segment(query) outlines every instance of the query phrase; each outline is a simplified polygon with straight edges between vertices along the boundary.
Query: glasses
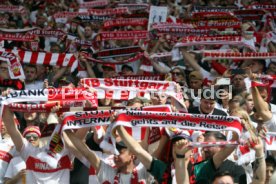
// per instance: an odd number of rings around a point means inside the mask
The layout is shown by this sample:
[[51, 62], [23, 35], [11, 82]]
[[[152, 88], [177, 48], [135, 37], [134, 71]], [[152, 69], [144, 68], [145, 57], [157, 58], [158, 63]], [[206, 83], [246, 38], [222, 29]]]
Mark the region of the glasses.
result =
[[24, 137], [28, 140], [30, 140], [31, 138], [35, 141], [38, 140], [38, 136], [36, 135], [28, 135]]
[[180, 76], [182, 74], [179, 72], [171, 72], [172, 75]]

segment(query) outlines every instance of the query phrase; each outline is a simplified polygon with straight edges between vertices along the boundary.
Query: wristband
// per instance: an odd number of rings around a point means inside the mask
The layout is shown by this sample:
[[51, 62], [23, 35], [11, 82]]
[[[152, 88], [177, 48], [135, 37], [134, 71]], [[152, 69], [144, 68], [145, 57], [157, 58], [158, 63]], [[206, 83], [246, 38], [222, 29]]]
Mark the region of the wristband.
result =
[[255, 159], [259, 159], [257, 160], [262, 159], [264, 158], [264, 155], [263, 155], [259, 157], [255, 157]]
[[176, 154], [176, 158], [181, 158], [179, 159], [185, 158], [185, 155], [182, 155]]

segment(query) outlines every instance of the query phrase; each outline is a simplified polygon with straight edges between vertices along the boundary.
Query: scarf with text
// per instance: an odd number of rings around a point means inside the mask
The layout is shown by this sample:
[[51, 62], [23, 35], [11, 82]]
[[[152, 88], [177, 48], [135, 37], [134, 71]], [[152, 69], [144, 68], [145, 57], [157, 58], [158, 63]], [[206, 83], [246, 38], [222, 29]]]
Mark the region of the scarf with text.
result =
[[113, 16], [114, 15], [129, 14], [129, 11], [127, 7], [117, 7], [119, 8], [114, 8], [98, 9], [88, 9], [88, 12], [93, 15], [98, 15], [102, 16], [105, 15], [109, 15]]
[[148, 20], [144, 18], [127, 18], [129, 19], [124, 18], [120, 18], [118, 19], [108, 20], [104, 21], [103, 28], [107, 29], [110, 28], [120, 26], [147, 26], [148, 22]]
[[15, 13], [20, 13], [24, 11], [24, 7], [22, 6], [5, 5], [0, 5], [0, 12], [4, 12]]
[[79, 8], [85, 8], [83, 9], [92, 8], [99, 7], [103, 7], [108, 5], [108, 0], [95, 0], [97, 1], [88, 2], [84, 2], [79, 4]]
[[[65, 108], [71, 107], [73, 105], [83, 108], [84, 102], [89, 101], [92, 108], [93, 107], [97, 107], [97, 94], [94, 92], [90, 92], [85, 89], [87, 88], [60, 88], [52, 89], [48, 89], [28, 90], [18, 90], [12, 91], [9, 95], [0, 98], [1, 108], [5, 105], [9, 106], [13, 109], [22, 112], [28, 112], [32, 111], [41, 112], [50, 112], [50, 108], [57, 105], [60, 105]], [[51, 102], [48, 104], [15, 104], [19, 102]], [[78, 102], [80, 103], [74, 103], [71, 101]], [[2, 108], [1, 110], [1, 118], [2, 116]]]
[[141, 80], [123, 79], [115, 79], [107, 78], [103, 79], [99, 78], [85, 78], [80, 80], [82, 85], [86, 85], [93, 88], [97, 90], [98, 98], [99, 99], [111, 99], [126, 100], [131, 99], [137, 96], [144, 96], [146, 92], [147, 93], [152, 92], [157, 92], [161, 93], [162, 92], [169, 95], [176, 96], [176, 82], [162, 81]]
[[23, 69], [19, 60], [14, 53], [5, 52], [0, 51], [0, 61], [4, 61], [7, 62], [8, 66], [9, 76], [10, 74], [11, 79], [25, 79], [25, 77]]
[[0, 40], [18, 41], [27, 42], [34, 41], [34, 37], [35, 39], [34, 35], [18, 34], [20, 33], [15, 34], [7, 33], [0, 33]]
[[66, 36], [66, 33], [64, 31], [60, 30], [51, 30], [41, 29], [37, 29], [35, 30], [29, 31], [28, 34], [33, 35], [47, 37], [53, 37], [60, 38]]
[[148, 11], [150, 6], [149, 5], [149, 4], [144, 3], [134, 4], [136, 3], [122, 4], [121, 3], [116, 6], [121, 7], [127, 7], [129, 10], [130, 11], [144, 10]]
[[228, 53], [224, 52], [204, 52], [203, 55], [203, 60], [211, 60], [228, 59], [236, 59], [240, 60], [253, 59], [275, 59], [276, 57], [276, 53], [272, 53], [262, 52], [263, 53], [257, 52], [245, 52], [247, 53], [232, 52]]
[[255, 45], [252, 44], [240, 36], [189, 36], [182, 38], [181, 42], [177, 43], [174, 47], [180, 47], [198, 45], [236, 45], [241, 46], [241, 45], [249, 48], [253, 50], [255, 50]]
[[103, 22], [107, 20], [110, 20], [114, 18], [114, 16], [108, 16], [104, 15], [100, 16], [101, 15], [96, 15], [82, 14], [83, 15], [78, 15], [77, 18], [82, 22]]
[[132, 75], [118, 76], [112, 77], [115, 79], [124, 79], [139, 80], [150, 80], [154, 81], [157, 80], [155, 81], [165, 80], [165, 75], [163, 74], [156, 75], [158, 74], [154, 75]]
[[218, 7], [202, 6], [193, 6], [193, 8], [192, 12], [231, 12], [238, 9], [238, 7], [234, 6]]
[[[86, 57], [87, 60], [98, 63], [105, 64], [124, 64], [134, 62], [140, 59], [144, 56], [144, 53], [139, 53], [137, 54], [133, 57], [131, 57], [125, 60], [117, 60], [119, 61], [113, 60], [106, 61], [104, 60], [95, 59], [92, 57]], [[122, 57], [120, 56], [112, 56], [111, 54], [111, 57]], [[126, 56], [128, 55], [124, 55], [124, 57]]]
[[100, 32], [97, 40], [103, 41], [110, 40], [125, 40], [140, 39], [144, 39], [148, 38], [148, 31], [117, 31], [113, 32]]

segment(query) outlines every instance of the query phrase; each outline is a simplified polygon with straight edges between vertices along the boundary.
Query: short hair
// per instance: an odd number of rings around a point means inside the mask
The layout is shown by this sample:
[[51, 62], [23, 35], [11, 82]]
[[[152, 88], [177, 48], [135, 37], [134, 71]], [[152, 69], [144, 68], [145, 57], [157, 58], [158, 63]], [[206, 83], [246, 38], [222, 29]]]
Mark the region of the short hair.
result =
[[138, 98], [140, 97], [136, 97], [132, 99], [127, 102], [127, 106], [131, 106], [135, 104], [135, 103], [139, 103], [143, 105], [143, 103], [142, 99]]
[[24, 64], [23, 68], [25, 69], [27, 67], [31, 68], [35, 68], [35, 69], [37, 73], [37, 66], [32, 64]]
[[220, 140], [225, 141], [227, 140], [226, 136], [220, 132], [212, 131], [206, 131], [204, 134], [205, 139], [207, 137], [211, 137], [211, 136], [215, 137], [216, 140]]
[[125, 64], [125, 65], [122, 66], [121, 70], [123, 70], [125, 68], [133, 72], [134, 72], [133, 68], [130, 66]]
[[268, 165], [272, 165], [273, 167], [274, 170], [276, 167], [276, 162], [274, 158], [274, 157], [269, 155], [265, 160], [267, 166]]
[[214, 182], [217, 178], [225, 176], [227, 176], [231, 177], [231, 178], [234, 184], [234, 179], [230, 172], [228, 171], [218, 171], [218, 173], [217, 171], [213, 177], [212, 182]]

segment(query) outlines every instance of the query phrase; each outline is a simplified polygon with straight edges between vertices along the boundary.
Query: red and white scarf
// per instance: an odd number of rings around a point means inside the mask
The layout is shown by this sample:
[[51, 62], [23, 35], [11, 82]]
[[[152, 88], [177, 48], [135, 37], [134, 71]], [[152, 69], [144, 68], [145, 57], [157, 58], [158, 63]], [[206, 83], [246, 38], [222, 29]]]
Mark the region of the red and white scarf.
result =
[[103, 27], [104, 28], [106, 29], [111, 28], [117, 26], [147, 26], [148, 20], [144, 18], [118, 18], [120, 19], [107, 20], [104, 22]]
[[129, 58], [125, 60], [119, 61], [107, 61], [91, 58], [93, 57], [86, 57], [87, 60], [98, 63], [105, 64], [124, 64], [134, 62], [140, 59], [144, 56], [144, 53], [139, 53], [137, 54], [133, 57]]
[[21, 63], [32, 64], [36, 65], [37, 64], [45, 65], [58, 66], [66, 66], [71, 67], [71, 71], [73, 71], [77, 68], [78, 64], [78, 61], [74, 54], [56, 53], [36, 52], [27, 51], [17, 50], [13, 50], [9, 52], [11, 52], [14, 54], [19, 56]]
[[240, 45], [245, 46], [253, 50], [255, 50], [255, 45], [252, 45], [247, 42], [243, 37], [239, 36], [187, 36], [182, 39], [181, 42], [176, 44], [175, 47], [179, 47], [197, 45]]
[[241, 60], [252, 59], [275, 59], [276, 57], [276, 53], [272, 53], [262, 52], [263, 53], [257, 52], [248, 52], [244, 53], [234, 52], [204, 52], [203, 55], [203, 60], [210, 60], [227, 59], [237, 59]]
[[1, 33], [0, 34], [0, 40], [18, 41], [27, 42], [34, 41], [34, 35], [19, 34], [3, 33], [5, 34]]
[[112, 16], [114, 15], [129, 14], [129, 11], [127, 7], [118, 7], [120, 8], [115, 8], [99, 9], [88, 9], [88, 12], [93, 15], [101, 15], [99, 16], [108, 15]]
[[158, 74], [154, 75], [132, 75], [116, 76], [112, 78], [117, 79], [124, 79], [139, 80], [145, 80], [158, 81], [165, 80], [165, 75], [163, 74], [156, 75]]
[[102, 7], [108, 5], [108, 0], [97, 0], [89, 2], [84, 2], [80, 4], [79, 3], [79, 8], [83, 8], [85, 9], [89, 8]]
[[117, 57], [126, 56], [139, 52], [143, 51], [142, 50], [140, 46], [132, 46], [130, 47], [125, 47], [110, 49], [100, 50], [102, 51], [97, 52], [97, 58], [103, 59], [106, 58]]
[[100, 32], [99, 34], [99, 38], [101, 41], [110, 40], [124, 40], [141, 39], [146, 39], [148, 36], [148, 31], [116, 31], [114, 32]]
[[147, 92], [164, 92], [164, 93], [172, 96], [176, 96], [176, 82], [162, 81], [139, 80], [125, 79], [115, 79], [107, 78], [103, 79], [99, 78], [85, 78], [80, 80], [82, 85], [86, 85], [93, 88], [97, 90], [98, 98], [99, 99], [105, 99], [105, 98], [109, 99], [126, 100], [131, 99], [137, 96], [144, 96], [146, 91]]
[[54, 37], [58, 38], [66, 36], [66, 33], [61, 30], [51, 30], [41, 29], [37, 29], [35, 30], [29, 31], [27, 34], [39, 36], [50, 37]]
[[24, 11], [24, 7], [22, 6], [5, 5], [0, 5], [0, 12], [4, 12], [15, 13], [22, 13]]
[[6, 61], [8, 64], [9, 74], [12, 80], [13, 79], [25, 79], [25, 77], [23, 69], [19, 60], [16, 56], [15, 54], [7, 52], [1, 52], [0, 50], [0, 61]]

